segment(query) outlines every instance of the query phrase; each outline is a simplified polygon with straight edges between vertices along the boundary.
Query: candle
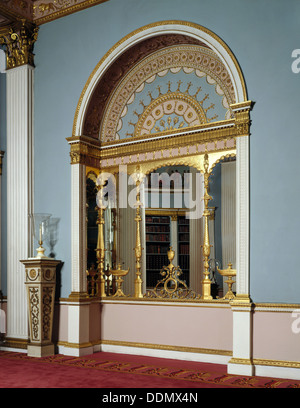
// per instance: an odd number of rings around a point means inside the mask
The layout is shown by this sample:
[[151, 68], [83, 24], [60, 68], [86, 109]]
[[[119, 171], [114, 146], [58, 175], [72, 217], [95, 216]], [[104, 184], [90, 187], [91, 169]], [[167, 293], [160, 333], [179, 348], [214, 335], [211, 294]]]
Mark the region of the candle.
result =
[[41, 246], [42, 242], [42, 225], [40, 225], [39, 230], [39, 243]]

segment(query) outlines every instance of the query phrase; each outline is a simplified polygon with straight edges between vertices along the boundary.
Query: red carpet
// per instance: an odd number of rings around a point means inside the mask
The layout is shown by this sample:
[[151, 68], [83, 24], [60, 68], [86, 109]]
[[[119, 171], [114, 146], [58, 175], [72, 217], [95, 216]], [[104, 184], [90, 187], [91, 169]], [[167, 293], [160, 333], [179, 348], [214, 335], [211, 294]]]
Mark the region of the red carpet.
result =
[[145, 388], [149, 389], [168, 388], [178, 389], [189, 388], [300, 388], [300, 381], [259, 377], [240, 376], [227, 374], [225, 366], [206, 363], [202, 363], [137, 356], [106, 353], [96, 353], [92, 355], [81, 357], [75, 357], [59, 355], [41, 358], [28, 357], [25, 353], [17, 353], [6, 351], [0, 351], [0, 388], [113, 388]]

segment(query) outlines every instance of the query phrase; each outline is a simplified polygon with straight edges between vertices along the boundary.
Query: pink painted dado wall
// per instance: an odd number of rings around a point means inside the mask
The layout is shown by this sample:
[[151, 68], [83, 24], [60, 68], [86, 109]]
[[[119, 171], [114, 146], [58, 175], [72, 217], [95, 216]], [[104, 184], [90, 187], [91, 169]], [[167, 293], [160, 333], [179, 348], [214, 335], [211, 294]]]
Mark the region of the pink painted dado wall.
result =
[[259, 311], [254, 313], [253, 318], [253, 359], [261, 359], [300, 362], [300, 333], [299, 331], [300, 323], [295, 319], [299, 320], [300, 312], [298, 308], [299, 313], [296, 315], [294, 310], [286, 311]]
[[159, 304], [154, 302], [145, 304], [141, 302], [129, 303], [111, 302], [102, 302], [101, 325], [101, 339], [107, 341], [127, 342], [180, 347], [210, 349], [228, 351], [232, 351], [232, 312], [230, 307], [210, 307], [187, 304]]

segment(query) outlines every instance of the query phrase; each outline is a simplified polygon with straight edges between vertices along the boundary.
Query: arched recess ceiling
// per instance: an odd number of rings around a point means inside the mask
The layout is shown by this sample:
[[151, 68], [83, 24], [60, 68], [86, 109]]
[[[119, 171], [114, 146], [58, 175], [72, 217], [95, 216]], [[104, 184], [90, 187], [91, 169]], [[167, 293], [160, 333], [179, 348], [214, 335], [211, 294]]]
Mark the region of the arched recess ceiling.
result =
[[128, 49], [115, 60], [106, 71], [98, 83], [90, 99], [86, 112], [84, 123], [84, 135], [106, 142], [138, 136], [144, 136], [171, 129], [186, 128], [214, 121], [228, 119], [232, 116], [229, 105], [236, 102], [234, 88], [229, 74], [224, 65], [216, 53], [205, 44], [195, 38], [179, 34], [165, 34], [153, 37], [140, 42]]

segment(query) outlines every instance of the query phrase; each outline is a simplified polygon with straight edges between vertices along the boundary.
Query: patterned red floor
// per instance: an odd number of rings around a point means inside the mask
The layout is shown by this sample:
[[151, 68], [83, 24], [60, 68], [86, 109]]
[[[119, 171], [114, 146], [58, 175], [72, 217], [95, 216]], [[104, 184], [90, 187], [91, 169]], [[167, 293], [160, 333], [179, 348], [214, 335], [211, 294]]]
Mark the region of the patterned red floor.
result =
[[240, 376], [227, 374], [225, 366], [206, 363], [202, 363], [137, 356], [123, 355], [103, 352], [81, 357], [75, 357], [60, 355], [55, 355], [50, 357], [38, 358], [29, 357], [24, 353], [17, 353], [6, 351], [0, 351], [0, 388], [141, 388], [228, 388], [300, 388], [300, 381], [259, 377]]

